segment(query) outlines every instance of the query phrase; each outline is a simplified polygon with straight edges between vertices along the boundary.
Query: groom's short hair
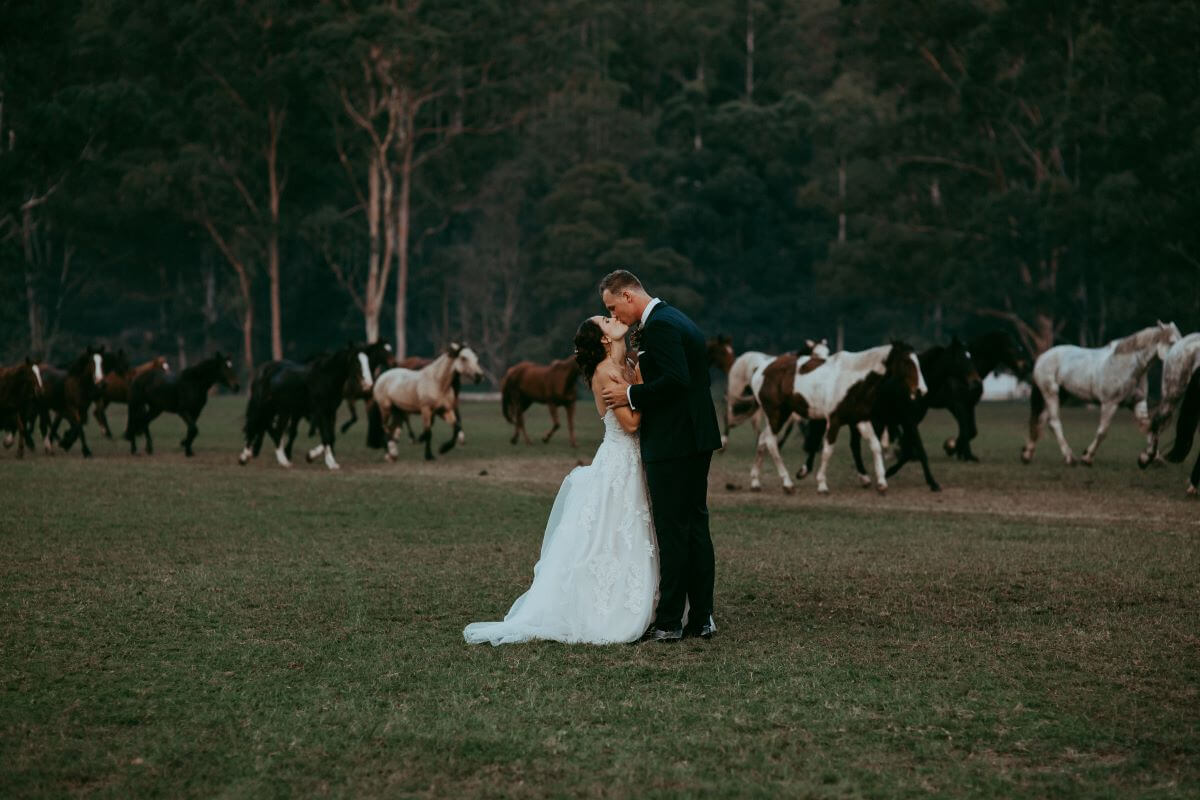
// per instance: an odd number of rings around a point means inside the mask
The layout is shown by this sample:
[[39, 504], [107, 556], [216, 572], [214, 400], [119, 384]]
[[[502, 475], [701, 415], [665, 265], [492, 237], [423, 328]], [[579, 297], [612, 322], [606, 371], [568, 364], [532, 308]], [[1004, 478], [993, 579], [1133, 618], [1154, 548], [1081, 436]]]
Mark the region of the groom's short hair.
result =
[[607, 291], [614, 294], [627, 290], [644, 290], [642, 283], [634, 274], [627, 270], [619, 269], [611, 272], [602, 278], [598, 287], [601, 294]]

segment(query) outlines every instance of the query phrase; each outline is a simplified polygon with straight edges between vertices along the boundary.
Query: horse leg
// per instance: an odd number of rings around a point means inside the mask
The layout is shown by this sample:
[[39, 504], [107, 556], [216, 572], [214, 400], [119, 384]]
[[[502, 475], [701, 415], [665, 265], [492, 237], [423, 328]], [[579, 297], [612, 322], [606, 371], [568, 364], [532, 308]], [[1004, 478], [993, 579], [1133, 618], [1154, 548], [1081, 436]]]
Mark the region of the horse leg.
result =
[[1198, 486], [1200, 486], [1200, 455], [1198, 455], [1191, 474], [1189, 484], [1186, 491], [1187, 495], [1192, 496], [1196, 496], [1198, 492]]
[[792, 495], [795, 491], [795, 487], [790, 475], [782, 459], [779, 449], [779, 444], [769, 420], [760, 438], [763, 442], [775, 465], [779, 476], [782, 482], [782, 488], [785, 493]]
[[752, 464], [750, 476], [750, 490], [756, 492], [761, 491], [762, 487], [760, 476], [760, 472], [763, 456], [767, 449], [766, 438], [768, 431], [759, 431], [756, 441], [756, 445], [755, 458]]
[[1026, 464], [1031, 463], [1040, 436], [1042, 427], [1046, 422], [1049, 416], [1049, 411], [1045, 404], [1043, 394], [1043, 401], [1040, 407], [1037, 402], [1037, 396], [1042, 392], [1035, 382], [1033, 389], [1034, 393], [1031, 398], [1028, 438], [1022, 450], [1021, 461]]
[[886, 493], [887, 486], [883, 456], [883, 449], [878, 437], [876, 436], [873, 423], [868, 420], [857, 423], [856, 428], [860, 435], [865, 438], [872, 454], [874, 469], [876, 477], [876, 490], [881, 493]]
[[825, 420], [815, 419], [801, 422], [804, 440], [803, 447], [805, 454], [805, 461], [795, 476], [799, 480], [812, 473], [816, 455], [820, 452], [825, 431]]
[[72, 428], [67, 434], [77, 436], [81, 444], [81, 453], [84, 458], [88, 458], [92, 457], [92, 452], [87, 442], [84, 426], [86, 419], [86, 410], [81, 414], [77, 409], [72, 415]]
[[308, 454], [310, 462], [315, 457], [314, 450], [318, 456], [323, 450], [327, 468], [331, 470], [339, 470], [340, 466], [335, 459], [333, 450], [334, 440], [334, 433], [336, 425], [336, 409], [331, 412], [321, 412], [318, 416], [318, 425], [322, 440], [321, 444]]
[[970, 442], [977, 436], [976, 407], [975, 402], [967, 401], [965, 407], [961, 409], [962, 416], [960, 420], [960, 437], [956, 449], [956, 453], [959, 460], [967, 462], [976, 462], [980, 461], [971, 451]]
[[574, 422], [575, 404], [573, 400], [565, 406], [569, 435], [569, 443], [572, 448], [578, 447], [574, 427]]
[[181, 412], [179, 415], [185, 423], [187, 427], [186, 435], [180, 443], [185, 448], [185, 454], [188, 458], [194, 456], [192, 445], [198, 433], [198, 429], [195, 416], [188, 412]]
[[552, 422], [552, 426], [542, 438], [542, 442], [546, 444], [557, 430], [561, 427], [558, 418], [557, 407], [552, 401], [547, 403]]
[[107, 402], [104, 397], [98, 397], [95, 401], [95, 405], [93, 411], [93, 416], [105, 438], [112, 439], [112, 434], [106, 416], [106, 410]]
[[517, 416], [518, 422], [521, 435], [526, 445], [531, 445], [532, 443], [527, 431], [525, 421], [525, 412], [529, 407], [522, 402], [521, 401]]
[[827, 421], [826, 431], [823, 440], [820, 466], [817, 472], [817, 490], [819, 494], [829, 494], [829, 488], [826, 480], [828, 463], [832, 455], [840, 422], [835, 416], [831, 416]]
[[162, 412], [159, 410], [148, 411], [143, 419], [142, 426], [142, 430], [146, 440], [145, 449], [147, 455], [153, 455], [153, 442], [150, 430], [150, 423]]
[[459, 407], [458, 397], [456, 395], [454, 404], [451, 409], [455, 415], [457, 430], [456, 441], [459, 446], [465, 446], [466, 442], [465, 435], [465, 430], [462, 424], [462, 416]]
[[423, 432], [420, 438], [424, 441], [425, 447], [425, 460], [430, 461], [434, 460], [431, 444], [432, 436], [433, 408], [423, 407], [421, 411], [423, 426]]
[[449, 408], [441, 415], [443, 420], [452, 426], [452, 434], [450, 439], [441, 445], [438, 453], [445, 454], [455, 447], [461, 432], [461, 425], [457, 415], [453, 408]]
[[[861, 431], [864, 423], [860, 422], [854, 427], [850, 428], [850, 447], [858, 478], [861, 488], [867, 488], [871, 486], [871, 480], [862, 461], [861, 446], [863, 435]], [[866, 425], [871, 425], [867, 421]]]
[[1106, 434], [1118, 407], [1117, 402], [1106, 402], [1101, 405], [1100, 420], [1094, 439], [1081, 456], [1080, 461], [1086, 466], [1092, 465], [1097, 450]]
[[1054, 391], [1046, 396], [1046, 410], [1048, 425], [1055, 436], [1066, 464], [1074, 466], [1077, 462], [1073, 452], [1065, 437], [1060, 417], [1060, 403], [1058, 393]]
[[343, 435], [357, 422], [356, 403], [353, 398], [346, 398], [346, 404], [350, 413], [350, 418], [341, 426], [340, 431]]
[[920, 435], [918, 426], [910, 420], [903, 425], [901, 432], [902, 442], [901, 461], [888, 470], [886, 475], [890, 477], [903, 464], [915, 457], [920, 461], [927, 485], [932, 492], [939, 492], [941, 488], [932, 474], [927, 455]]

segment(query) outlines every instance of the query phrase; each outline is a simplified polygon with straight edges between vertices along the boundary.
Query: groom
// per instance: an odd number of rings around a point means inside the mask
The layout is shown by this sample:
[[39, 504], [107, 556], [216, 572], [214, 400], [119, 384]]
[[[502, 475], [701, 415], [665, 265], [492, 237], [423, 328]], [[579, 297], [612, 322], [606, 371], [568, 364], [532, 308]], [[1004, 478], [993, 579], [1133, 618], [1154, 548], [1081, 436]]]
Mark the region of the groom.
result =
[[[625, 269], [605, 275], [599, 285], [603, 302], [612, 316], [628, 326], [640, 323], [640, 363], [644, 384], [632, 385], [622, 382], [603, 391], [603, 399], [610, 408], [628, 406], [641, 413], [640, 443], [660, 557], [660, 596], [655, 620], [645, 638], [663, 642], [675, 641], [686, 635], [708, 639], [717, 631], [713, 617], [714, 553], [709, 530], [707, 502], [707, 481], [712, 452], [720, 447], [720, 433], [710, 393], [706, 344], [703, 334], [685, 314], [648, 294], [637, 278]], [[690, 602], [688, 627], [681, 627], [686, 601]]]

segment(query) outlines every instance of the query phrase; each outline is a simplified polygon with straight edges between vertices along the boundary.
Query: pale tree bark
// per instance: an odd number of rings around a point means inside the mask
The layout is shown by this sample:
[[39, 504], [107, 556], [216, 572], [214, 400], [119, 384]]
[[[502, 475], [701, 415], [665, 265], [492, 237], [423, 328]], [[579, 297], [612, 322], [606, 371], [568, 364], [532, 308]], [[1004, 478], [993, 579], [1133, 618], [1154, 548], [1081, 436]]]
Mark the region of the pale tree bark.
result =
[[254, 308], [249, 267], [220, 232], [211, 218], [207, 213], [201, 211], [200, 222], [237, 277], [240, 293], [243, 303], [242, 319], [243, 353], [248, 383], [252, 379], [254, 372], [253, 336]]
[[277, 360], [283, 359], [283, 346], [281, 317], [279, 241], [281, 196], [283, 188], [278, 171], [278, 160], [279, 140], [287, 113], [270, 105], [268, 109], [268, 140], [266, 150], [268, 189], [269, 226], [266, 245], [268, 273], [270, 288], [272, 359]]

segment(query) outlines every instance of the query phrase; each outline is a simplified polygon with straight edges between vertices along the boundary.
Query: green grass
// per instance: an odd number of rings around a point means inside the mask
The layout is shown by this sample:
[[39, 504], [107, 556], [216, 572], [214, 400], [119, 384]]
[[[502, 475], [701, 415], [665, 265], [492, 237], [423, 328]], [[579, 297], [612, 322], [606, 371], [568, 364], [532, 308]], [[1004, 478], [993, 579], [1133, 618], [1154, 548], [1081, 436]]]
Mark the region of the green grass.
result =
[[[426, 466], [413, 446], [392, 466], [361, 446], [361, 426], [338, 446], [341, 474], [303, 463], [281, 470], [269, 453], [245, 469], [235, 466], [241, 399], [216, 397], [201, 419], [196, 459], [185, 459], [175, 445], [183, 426], [172, 417], [155, 423], [159, 455], [135, 458], [90, 430], [96, 457], [0, 454], [0, 785], [5, 796], [673, 796], [716, 795], [842, 797], [976, 796], [1187, 797], [1200, 793], [1200, 535], [1196, 505], [1184, 500], [1185, 467], [1135, 468], [1139, 437], [1123, 415], [1091, 470], [1061, 467], [1052, 441], [1044, 441], [1033, 466], [1018, 464], [1024, 410], [1010, 405], [982, 409], [978, 466], [933, 457], [943, 494], [928, 493], [914, 464], [894, 479], [888, 496], [857, 490], [843, 439], [831, 470], [832, 497], [817, 498], [810, 478], [787, 498], [770, 472], [762, 495], [724, 488], [746, 484], [753, 443], [746, 428], [714, 463], [711, 494], [718, 561], [718, 636], [710, 643], [592, 647], [540, 643], [499, 648], [465, 646], [460, 631], [468, 621], [498, 618], [527, 585], [557, 481], [595, 448], [600, 428], [587, 405], [580, 405], [581, 443], [511, 447], [494, 404], [467, 405], [468, 445]], [[1095, 413], [1073, 408], [1064, 423], [1078, 450], [1088, 442]], [[932, 451], [948, 431], [949, 417], [937, 411], [922, 429]], [[543, 430], [545, 412], [533, 410], [530, 432]], [[783, 451], [795, 470], [795, 442]]]

